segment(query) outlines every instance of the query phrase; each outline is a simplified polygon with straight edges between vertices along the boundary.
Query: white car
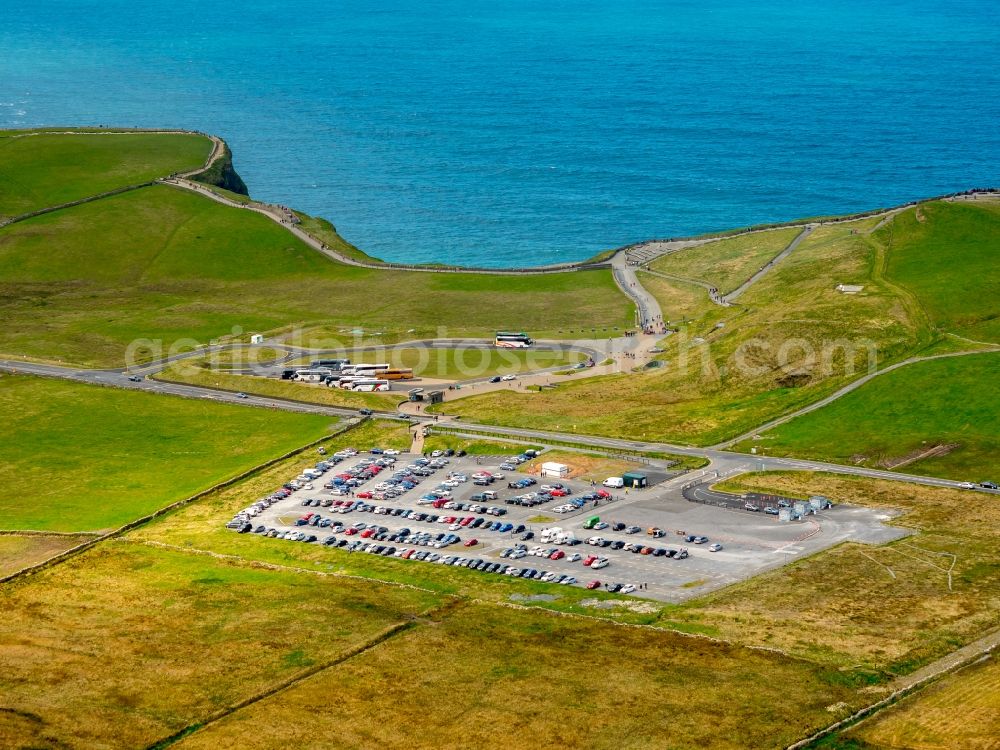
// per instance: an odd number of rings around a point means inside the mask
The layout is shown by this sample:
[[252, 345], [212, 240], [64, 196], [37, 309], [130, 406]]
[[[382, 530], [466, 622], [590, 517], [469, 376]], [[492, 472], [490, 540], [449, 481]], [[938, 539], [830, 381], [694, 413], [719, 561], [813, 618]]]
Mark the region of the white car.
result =
[[578, 553], [573, 553], [566, 558], [568, 562], [576, 562], [582, 559], [582, 556]]
[[512, 381], [517, 379], [517, 375], [513, 374], [507, 374], [502, 377], [501, 380], [506, 382], [507, 381]]
[[963, 482], [958, 485], [958, 486], [963, 489], [975, 489], [975, 484], [971, 482]]
[[721, 544], [717, 543], [713, 543], [707, 548], [711, 552], [717, 552], [722, 550], [723, 548]]
[[433, 450], [431, 454], [432, 458], [437, 458], [442, 456], [443, 455], [443, 451], [439, 450]]
[[505, 479], [505, 475], [503, 473], [497, 472], [491, 475], [494, 480], [501, 480]]
[[590, 569], [600, 569], [608, 566], [609, 562], [608, 558], [601, 557], [596, 560], [591, 564]]
[[620, 593], [624, 593], [626, 594], [634, 592], [636, 589], [635, 585], [631, 584], [626, 584], [620, 589]]
[[301, 489], [308, 491], [310, 491], [314, 490], [314, 486], [311, 484], [305, 484]]
[[396, 456], [400, 455], [400, 451], [396, 449], [387, 449], [384, 451], [384, 455], [389, 456]]

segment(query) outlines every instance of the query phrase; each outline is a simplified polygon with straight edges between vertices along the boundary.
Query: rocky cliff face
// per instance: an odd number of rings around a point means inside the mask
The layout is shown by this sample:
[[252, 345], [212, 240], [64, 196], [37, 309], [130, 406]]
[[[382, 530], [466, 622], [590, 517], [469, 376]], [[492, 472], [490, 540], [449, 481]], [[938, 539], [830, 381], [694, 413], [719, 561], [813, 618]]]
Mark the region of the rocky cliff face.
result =
[[194, 180], [219, 187], [243, 195], [249, 195], [247, 186], [235, 170], [232, 163], [232, 155], [228, 145], [225, 145], [223, 155], [213, 163], [212, 167], [193, 178]]

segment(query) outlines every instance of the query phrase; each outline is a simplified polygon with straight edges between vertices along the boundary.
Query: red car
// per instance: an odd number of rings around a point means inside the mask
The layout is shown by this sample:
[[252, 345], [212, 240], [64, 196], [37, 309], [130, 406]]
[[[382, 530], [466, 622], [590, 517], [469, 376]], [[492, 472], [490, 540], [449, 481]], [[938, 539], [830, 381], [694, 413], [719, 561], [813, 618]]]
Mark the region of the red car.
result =
[[402, 558], [403, 559], [410, 559], [415, 552], [415, 550], [407, 550], [407, 551], [403, 553]]
[[442, 523], [448, 524], [452, 524], [456, 522], [456, 517], [452, 516], [448, 516], [443, 519]]
[[358, 530], [352, 527], [345, 529], [344, 533], [346, 534], [344, 535], [354, 535], [358, 533]]
[[470, 547], [475, 546], [478, 544], [478, 540], [474, 538], [467, 540], [464, 544], [465, 547]]
[[565, 553], [561, 550], [557, 549], [549, 555], [549, 559], [553, 560], [557, 560], [561, 559], [565, 557]]
[[562, 489], [558, 488], [551, 490], [549, 494], [553, 497], [563, 497], [567, 495], [566, 491]]
[[364, 538], [368, 538], [372, 537], [375, 533], [375, 529], [366, 529], [361, 533], [361, 537]]
[[588, 567], [599, 558], [595, 555], [588, 555], [583, 561], [583, 565]]
[[470, 516], [471, 517], [466, 517], [464, 518], [460, 521], [459, 522], [461, 526], [467, 526], [475, 520], [474, 517]]
[[363, 499], [372, 499], [373, 495], [371, 491], [365, 491], [357, 494], [356, 497]]
[[598, 489], [596, 492], [597, 495], [602, 498], [607, 498], [611, 497], [611, 494], [607, 491], [602, 489]]
[[586, 584], [586, 588], [592, 590], [600, 587], [601, 583], [599, 580], [593, 580]]

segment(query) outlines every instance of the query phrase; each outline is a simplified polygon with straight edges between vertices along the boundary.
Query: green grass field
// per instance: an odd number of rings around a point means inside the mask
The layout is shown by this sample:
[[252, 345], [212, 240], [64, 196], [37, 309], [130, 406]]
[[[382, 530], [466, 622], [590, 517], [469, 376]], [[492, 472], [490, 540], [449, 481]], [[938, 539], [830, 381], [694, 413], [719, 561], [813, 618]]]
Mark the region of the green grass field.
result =
[[1, 376], [0, 381], [0, 410], [5, 416], [6, 428], [0, 436], [0, 480], [6, 489], [0, 501], [0, 529], [31, 529], [57, 531], [89, 531], [113, 528], [326, 434], [334, 421], [328, 417], [255, 409], [22, 376]]
[[0, 131], [0, 216], [14, 216], [43, 208], [77, 200], [121, 187], [141, 183], [176, 172], [188, 171], [202, 165], [213, 149], [211, 140], [199, 135], [134, 133], [122, 134], [44, 134], [13, 138]]
[[264, 217], [178, 189], [156, 185], [0, 228], [0, 298], [7, 324], [0, 335], [0, 352], [93, 365], [121, 364], [127, 345], [139, 337], [163, 341], [162, 354], [193, 339], [201, 343], [232, 334], [235, 326], [244, 332], [318, 324], [376, 327], [397, 331], [433, 327], [439, 336], [468, 335], [489, 336], [498, 329], [548, 329], [571, 324], [626, 325], [633, 312], [606, 270], [512, 277], [481, 274], [442, 274], [372, 270], [333, 263]]
[[799, 226], [741, 235], [681, 250], [662, 257], [653, 262], [650, 267], [654, 270], [686, 278], [709, 282], [724, 294], [737, 288], [762, 266], [779, 253], [803, 230]]
[[[762, 440], [739, 446], [746, 451], [754, 443], [771, 455], [796, 455], [843, 463], [895, 468], [901, 471], [977, 481], [993, 478], [1000, 452], [999, 409], [993, 385], [1000, 383], [1000, 353], [987, 353], [915, 363], [879, 377], [826, 406], [768, 431]], [[945, 455], [909, 461], [938, 446], [945, 446]]]
[[1000, 258], [1000, 201], [983, 200], [974, 202], [933, 202], [902, 213], [879, 233], [890, 243], [886, 273], [889, 279], [911, 291], [937, 327], [974, 339], [1000, 343], [1000, 276], [996, 272]]
[[222, 561], [195, 554], [116, 540], [59, 566], [3, 588], [0, 600], [0, 746], [142, 748], [159, 741], [223, 707], [244, 700], [334, 660], [438, 604], [441, 598], [414, 590], [333, 578]]
[[[262, 750], [283, 747], [292, 737], [298, 746], [322, 748], [334, 736], [336, 746], [394, 748], [590, 748], [597, 749], [782, 747], [810, 730], [834, 720], [858, 699], [856, 693], [823, 670], [803, 662], [667, 633], [467, 603], [438, 619], [421, 623], [391, 641], [290, 690], [260, 702], [188, 737], [178, 745], [185, 750], [238, 746]], [[795, 712], [780, 710], [790, 694], [796, 696]]]

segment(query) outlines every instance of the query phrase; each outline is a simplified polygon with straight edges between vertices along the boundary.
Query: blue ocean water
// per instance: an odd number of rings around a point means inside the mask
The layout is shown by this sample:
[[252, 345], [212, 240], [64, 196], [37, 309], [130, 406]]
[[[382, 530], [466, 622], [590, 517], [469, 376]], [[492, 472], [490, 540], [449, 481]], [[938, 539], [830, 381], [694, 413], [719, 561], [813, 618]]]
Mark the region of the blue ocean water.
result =
[[395, 261], [448, 261], [492, 266], [570, 261], [631, 241], [881, 206], [939, 193], [1000, 183], [1000, 5], [979, 0], [619, 0], [428, 0], [418, 3], [395, 0], [146, 0], [35, 0], [29, 3], [0, 0], [0, 127], [52, 124], [104, 124], [189, 127], [219, 133], [234, 147], [236, 166], [256, 197], [292, 205], [334, 221], [345, 237], [376, 256]]

